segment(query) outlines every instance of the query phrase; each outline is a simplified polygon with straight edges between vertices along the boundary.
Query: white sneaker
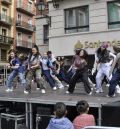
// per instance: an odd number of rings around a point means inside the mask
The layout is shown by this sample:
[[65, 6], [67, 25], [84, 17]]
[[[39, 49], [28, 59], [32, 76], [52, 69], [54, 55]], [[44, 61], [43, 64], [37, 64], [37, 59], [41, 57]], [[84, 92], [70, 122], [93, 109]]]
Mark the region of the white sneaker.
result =
[[64, 87], [65, 86], [61, 85], [60, 84], [59, 89], [63, 89]]
[[8, 92], [12, 92], [14, 90], [9, 88], [5, 91]]
[[88, 95], [92, 95], [92, 90], [89, 94], [88, 92]]
[[25, 90], [24, 89], [24, 94], [29, 94], [29, 92]]
[[97, 90], [94, 92], [99, 93], [103, 93], [103, 91], [101, 90]]
[[116, 87], [116, 93], [120, 94], [120, 86], [118, 84]]
[[36, 90], [40, 90], [40, 88], [36, 88]]
[[42, 89], [41, 92], [43, 94], [47, 93], [46, 92], [45, 89]]
[[71, 92], [67, 91], [66, 90], [66, 94], [69, 94]]
[[109, 82], [107, 85], [106, 83], [106, 87], [109, 87], [110, 86]]
[[57, 91], [57, 87], [53, 87], [54, 92], [56, 89]]
[[67, 87], [69, 87], [69, 84], [64, 85]]
[[116, 95], [115, 94], [111, 96], [107, 95], [105, 96], [109, 98], [111, 97], [115, 97]]

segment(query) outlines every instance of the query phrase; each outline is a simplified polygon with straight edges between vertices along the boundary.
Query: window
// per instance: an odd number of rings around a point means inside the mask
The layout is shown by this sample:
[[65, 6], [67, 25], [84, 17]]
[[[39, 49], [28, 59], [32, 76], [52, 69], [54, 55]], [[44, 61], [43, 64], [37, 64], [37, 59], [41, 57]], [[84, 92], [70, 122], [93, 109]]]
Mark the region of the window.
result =
[[3, 21], [7, 21], [7, 9], [3, 8], [2, 9], [2, 19]]
[[1, 61], [6, 61], [7, 59], [6, 60], [7, 51], [3, 49], [1, 49]]
[[18, 33], [17, 36], [17, 46], [22, 46], [22, 33]]
[[6, 29], [2, 29], [2, 34], [3, 36], [7, 36], [7, 30]]
[[28, 2], [28, 11], [32, 11], [32, 3], [30, 2]]
[[43, 40], [44, 44], [48, 44], [49, 42], [49, 37], [48, 39], [49, 33], [49, 26], [48, 25], [44, 25], [43, 27], [44, 31], [43, 29], [44, 33], [43, 31], [44, 37], [43, 36], [44, 42]]
[[21, 14], [18, 14], [17, 17], [17, 25], [21, 25], [22, 23], [22, 18]]
[[79, 7], [71, 9], [66, 9], [65, 12], [65, 32], [68, 33], [80, 32], [89, 31], [89, 10], [88, 6], [81, 6], [83, 7]]
[[2, 29], [2, 41], [3, 43], [7, 43], [7, 37], [6, 39], [7, 34], [7, 30], [6, 29]]
[[111, 1], [113, 2], [108, 2], [108, 25], [109, 29], [120, 28], [120, 2], [118, 1]]
[[28, 37], [28, 48], [32, 48], [32, 36], [30, 34]]

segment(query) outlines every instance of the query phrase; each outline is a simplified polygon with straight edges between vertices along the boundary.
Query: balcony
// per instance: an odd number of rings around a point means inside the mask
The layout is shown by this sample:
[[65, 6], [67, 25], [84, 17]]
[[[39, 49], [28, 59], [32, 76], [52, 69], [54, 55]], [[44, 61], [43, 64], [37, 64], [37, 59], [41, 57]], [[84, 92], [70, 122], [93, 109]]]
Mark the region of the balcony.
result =
[[28, 48], [32, 48], [34, 43], [28, 41], [22, 40], [16, 40], [16, 46], [19, 47]]
[[30, 6], [25, 3], [19, 2], [18, 1], [16, 9], [21, 12], [26, 14], [30, 16], [34, 16], [35, 14], [35, 9], [34, 11], [33, 7]]
[[21, 29], [25, 31], [32, 32], [36, 31], [35, 30], [35, 25], [30, 24], [26, 22], [17, 20], [16, 23], [16, 27], [17, 29]]
[[14, 38], [9, 37], [1, 35], [0, 36], [0, 44], [4, 44], [9, 45], [13, 44], [14, 40]]
[[1, 0], [2, 3], [8, 5], [10, 5], [12, 1], [13, 0]]
[[3, 24], [11, 26], [13, 22], [13, 19], [9, 16], [2, 14], [0, 14], [0, 23]]

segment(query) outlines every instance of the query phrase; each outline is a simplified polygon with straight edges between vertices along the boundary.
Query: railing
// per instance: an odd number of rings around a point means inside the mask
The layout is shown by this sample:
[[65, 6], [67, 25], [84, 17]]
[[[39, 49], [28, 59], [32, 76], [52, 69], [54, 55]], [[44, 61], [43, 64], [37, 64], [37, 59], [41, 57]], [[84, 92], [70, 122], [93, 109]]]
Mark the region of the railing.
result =
[[33, 4], [32, 5], [32, 6], [29, 5], [23, 2], [19, 1], [18, 3], [17, 1], [17, 6], [18, 10], [19, 8], [23, 10], [24, 12], [28, 12], [30, 14], [34, 15], [35, 12]]
[[1, 35], [0, 36], [0, 43], [7, 44], [13, 44], [14, 38], [9, 37]]
[[35, 25], [33, 25], [29, 23], [22, 21], [17, 20], [16, 23], [16, 27], [18, 27], [26, 29], [31, 31], [35, 31]]
[[12, 24], [13, 20], [11, 17], [3, 14], [0, 14], [0, 21], [5, 22], [9, 24]]
[[16, 40], [16, 45], [22, 47], [28, 48], [32, 48], [33, 44], [32, 42], [21, 40]]
[[1, 0], [1, 2], [8, 3], [6, 4], [11, 4], [12, 0]]

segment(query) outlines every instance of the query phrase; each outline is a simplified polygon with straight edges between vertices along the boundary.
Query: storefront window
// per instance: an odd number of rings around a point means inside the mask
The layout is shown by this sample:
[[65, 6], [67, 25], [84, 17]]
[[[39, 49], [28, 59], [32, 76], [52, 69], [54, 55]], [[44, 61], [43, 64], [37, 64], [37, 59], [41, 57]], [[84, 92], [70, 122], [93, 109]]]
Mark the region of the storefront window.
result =
[[84, 7], [79, 7], [70, 9], [66, 9], [65, 12], [65, 32], [67, 33], [71, 33], [80, 32], [89, 31], [89, 11], [88, 6], [82, 6]]
[[116, 1], [111, 1], [113, 2], [108, 2], [108, 23], [109, 29], [120, 28], [120, 2]]

